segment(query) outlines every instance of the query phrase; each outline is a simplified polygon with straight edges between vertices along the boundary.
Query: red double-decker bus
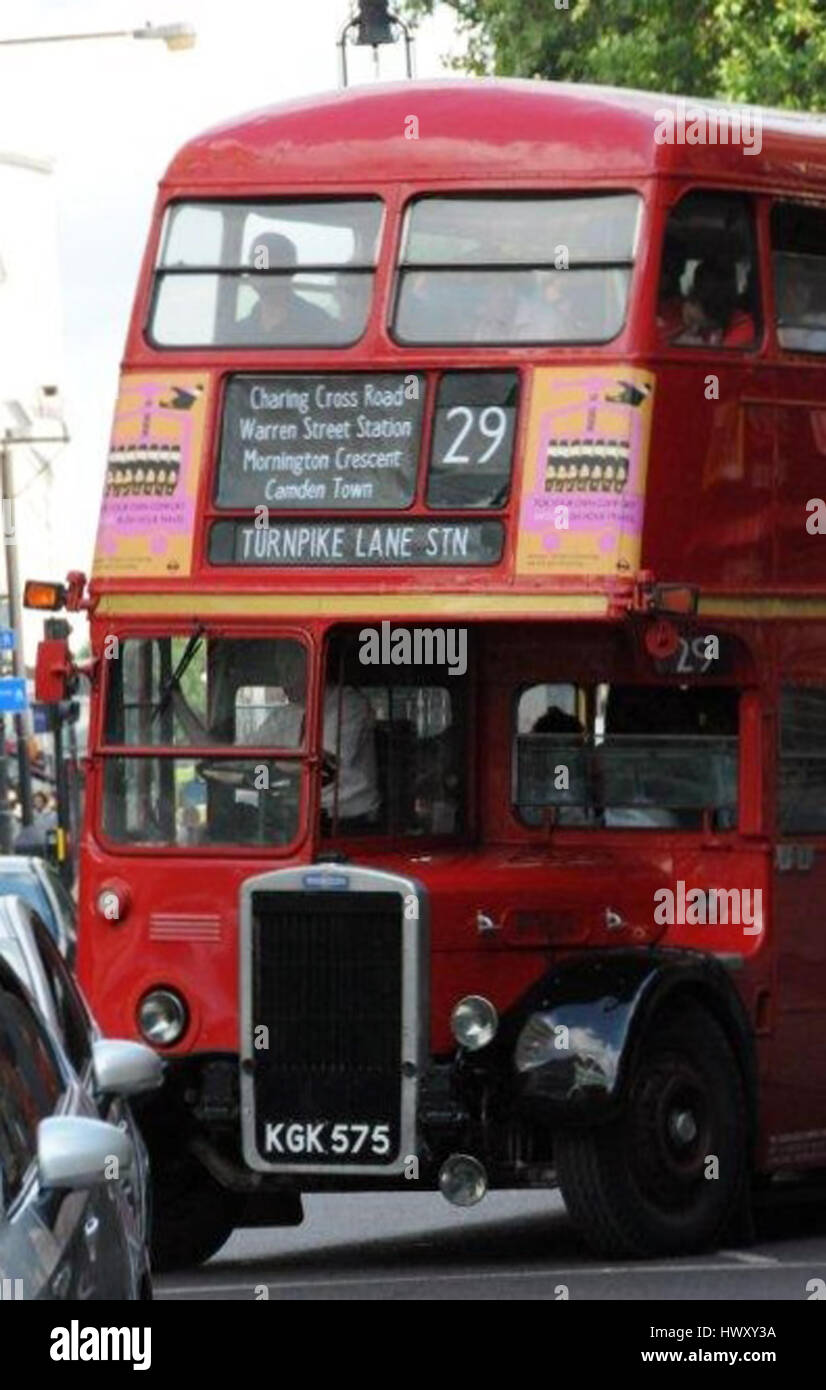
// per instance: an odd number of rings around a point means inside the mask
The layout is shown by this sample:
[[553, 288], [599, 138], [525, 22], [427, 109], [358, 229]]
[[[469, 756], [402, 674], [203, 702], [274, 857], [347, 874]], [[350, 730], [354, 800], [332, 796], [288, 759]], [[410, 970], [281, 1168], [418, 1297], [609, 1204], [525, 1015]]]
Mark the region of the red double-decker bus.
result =
[[[162, 181], [127, 338], [92, 580], [32, 597], [88, 609], [94, 662], [85, 821], [81, 845], [79, 977], [105, 1030], [150, 1040], [167, 1058], [166, 1087], [141, 1113], [155, 1160], [157, 1258], [166, 1265], [206, 1257], [236, 1225], [298, 1222], [305, 1191], [434, 1188], [467, 1205], [487, 1189], [560, 1185], [573, 1221], [597, 1250], [637, 1255], [710, 1246], [746, 1223], [755, 1186], [826, 1165], [826, 781], [826, 504], [820, 499], [826, 459], [826, 138], [816, 120], [539, 82], [454, 81], [355, 90], [274, 108], [209, 132], [182, 148]], [[73, 671], [63, 645], [42, 649], [40, 695], [62, 692]]]

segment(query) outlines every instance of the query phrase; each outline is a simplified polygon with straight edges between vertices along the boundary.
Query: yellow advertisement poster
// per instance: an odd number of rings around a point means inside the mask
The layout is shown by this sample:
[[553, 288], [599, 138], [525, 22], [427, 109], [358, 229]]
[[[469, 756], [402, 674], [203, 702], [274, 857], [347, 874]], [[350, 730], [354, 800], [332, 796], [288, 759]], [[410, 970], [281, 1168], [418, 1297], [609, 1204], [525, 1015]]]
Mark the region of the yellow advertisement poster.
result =
[[93, 578], [137, 577], [186, 577], [191, 573], [196, 519], [196, 503], [204, 450], [204, 434], [210, 378], [203, 372], [171, 372], [162, 374], [123, 373], [116, 406], [93, 567]]
[[613, 366], [570, 368], [538, 368], [533, 372], [520, 510], [516, 573], [522, 576], [575, 575], [628, 576], [639, 566], [649, 439], [655, 375], [634, 367]]

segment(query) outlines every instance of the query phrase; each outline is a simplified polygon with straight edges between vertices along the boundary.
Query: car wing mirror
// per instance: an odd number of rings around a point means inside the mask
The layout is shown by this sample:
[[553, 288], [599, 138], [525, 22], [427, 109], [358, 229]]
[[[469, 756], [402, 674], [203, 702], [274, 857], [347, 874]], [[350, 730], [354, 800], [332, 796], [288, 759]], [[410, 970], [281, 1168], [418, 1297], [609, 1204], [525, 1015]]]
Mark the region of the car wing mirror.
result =
[[101, 1039], [93, 1044], [93, 1069], [96, 1088], [99, 1093], [129, 1097], [157, 1089], [163, 1082], [164, 1062], [152, 1049], [138, 1042], [123, 1040]]
[[42, 1119], [37, 1128], [37, 1160], [40, 1185], [45, 1189], [83, 1189], [117, 1179], [130, 1171], [134, 1161], [134, 1149], [130, 1136], [116, 1126], [93, 1118], [61, 1116]]

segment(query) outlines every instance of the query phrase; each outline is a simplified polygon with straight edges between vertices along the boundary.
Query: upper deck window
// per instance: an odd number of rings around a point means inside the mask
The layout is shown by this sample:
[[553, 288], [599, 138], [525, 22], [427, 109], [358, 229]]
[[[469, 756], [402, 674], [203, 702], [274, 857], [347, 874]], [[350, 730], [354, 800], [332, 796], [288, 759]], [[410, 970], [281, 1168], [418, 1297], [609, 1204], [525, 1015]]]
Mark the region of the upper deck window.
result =
[[241, 203], [176, 203], [166, 211], [149, 322], [150, 339], [160, 347], [230, 346], [263, 347], [298, 346], [347, 346], [363, 334], [369, 311], [382, 213], [381, 201], [375, 199]]
[[399, 342], [424, 344], [597, 343], [614, 339], [624, 323], [641, 203], [636, 193], [586, 196], [446, 197], [429, 196], [413, 202], [407, 213], [393, 328]]
[[803, 204], [779, 203], [772, 209], [771, 232], [777, 320], [777, 335], [781, 347], [792, 351], [826, 353], [826, 209]]
[[669, 215], [664, 246], [657, 312], [657, 333], [662, 343], [682, 347], [721, 347], [725, 349], [745, 349], [756, 345], [760, 320], [760, 302], [757, 276], [752, 201], [742, 195], [698, 190], [683, 197]]

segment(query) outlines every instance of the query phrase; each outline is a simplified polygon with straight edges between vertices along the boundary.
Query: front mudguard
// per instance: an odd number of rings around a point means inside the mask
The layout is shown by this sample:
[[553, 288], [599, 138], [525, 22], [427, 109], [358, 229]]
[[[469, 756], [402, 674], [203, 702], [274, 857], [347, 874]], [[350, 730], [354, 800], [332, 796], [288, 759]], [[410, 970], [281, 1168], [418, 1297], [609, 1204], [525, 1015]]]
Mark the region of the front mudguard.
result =
[[740, 1066], [753, 1131], [756, 1111], [757, 1081], [754, 1039], [745, 1009], [726, 969], [713, 957], [700, 952], [655, 947], [646, 951], [595, 951], [562, 960], [504, 1016], [497, 1041], [498, 1061], [510, 1069], [513, 1104], [522, 1115], [549, 1127], [607, 1122], [620, 1112], [637, 1051], [645, 1046], [646, 1027], [654, 1015], [691, 1000], [713, 1014], [725, 1031]]

